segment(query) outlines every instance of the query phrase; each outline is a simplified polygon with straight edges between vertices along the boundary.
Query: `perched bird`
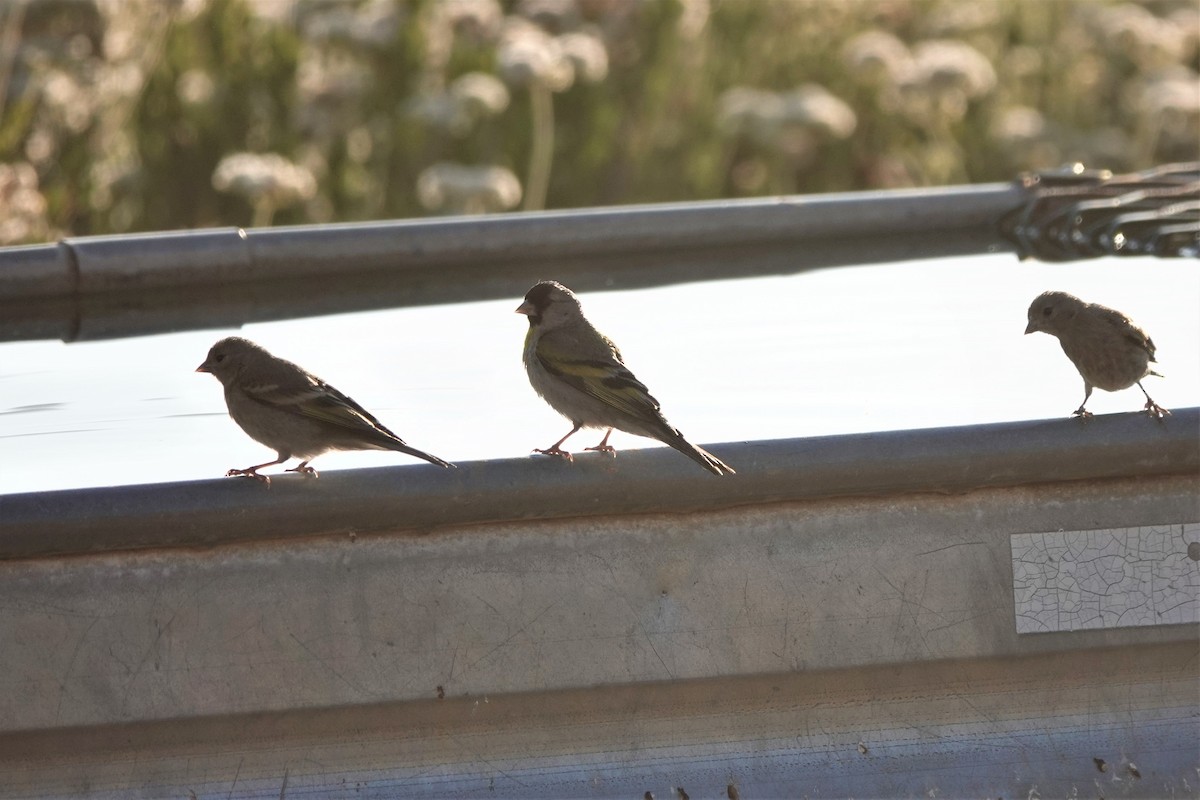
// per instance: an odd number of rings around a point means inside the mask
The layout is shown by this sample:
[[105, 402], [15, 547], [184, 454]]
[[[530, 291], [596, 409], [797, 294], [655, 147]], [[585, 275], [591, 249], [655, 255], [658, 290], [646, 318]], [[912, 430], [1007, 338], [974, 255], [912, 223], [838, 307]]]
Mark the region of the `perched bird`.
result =
[[711, 454], [689, 443], [663, 416], [658, 402], [627, 368], [617, 347], [587, 320], [575, 294], [557, 282], [543, 281], [531, 288], [516, 311], [528, 316], [529, 328], [525, 342], [523, 359], [532, 387], [553, 408], [573, 423], [571, 431], [547, 449], [539, 449], [534, 452], [571, 459], [571, 455], [560, 447], [566, 439], [584, 427], [608, 429], [600, 443], [586, 449], [615, 455], [615, 449], [607, 443], [613, 429], [656, 439], [683, 453], [714, 474], [734, 473], [733, 469]]
[[1102, 305], [1089, 303], [1064, 292], [1048, 291], [1035, 298], [1028, 311], [1028, 323], [1025, 334], [1041, 331], [1057, 337], [1065, 354], [1074, 364], [1084, 381], [1085, 395], [1083, 402], [1072, 414], [1083, 417], [1092, 415], [1084, 407], [1095, 387], [1112, 392], [1137, 384], [1146, 397], [1145, 411], [1158, 419], [1170, 413], [1153, 401], [1139, 381], [1149, 375], [1162, 376], [1148, 367], [1155, 360], [1155, 345], [1149, 336], [1122, 313]]
[[352, 399], [292, 362], [276, 357], [255, 343], [241, 337], [229, 337], [215, 343], [196, 372], [212, 373], [222, 384], [230, 417], [253, 439], [278, 451], [276, 460], [242, 469], [229, 469], [227, 476], [250, 476], [270, 485], [270, 478], [256, 472], [261, 468], [283, 463], [294, 456], [303, 460], [299, 465], [289, 470], [315, 477], [318, 473], [308, 464], [313, 458], [331, 450], [392, 450], [412, 455], [443, 467], [453, 467], [450, 463], [408, 445]]

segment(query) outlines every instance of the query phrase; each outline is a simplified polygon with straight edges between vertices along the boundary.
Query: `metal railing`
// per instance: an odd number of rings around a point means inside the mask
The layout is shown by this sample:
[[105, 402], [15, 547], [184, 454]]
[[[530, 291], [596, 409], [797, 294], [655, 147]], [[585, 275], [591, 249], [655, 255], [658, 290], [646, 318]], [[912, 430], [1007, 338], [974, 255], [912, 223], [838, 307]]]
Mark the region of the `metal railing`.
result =
[[970, 254], [1008, 249], [996, 222], [1023, 200], [1022, 187], [997, 184], [954, 188], [524, 213], [498, 216], [256, 229], [230, 228], [120, 236], [68, 238], [61, 243], [0, 250], [0, 341], [54, 337], [68, 341], [219, 327], [313, 315], [519, 296], [535, 281], [552, 275], [585, 292], [767, 274], [784, 274], [831, 266]]
[[636, 288], [683, 282], [795, 272], [836, 266], [1010, 251], [1051, 261], [1117, 255], [1195, 256], [1200, 253], [1200, 164], [1179, 164], [1124, 176], [1075, 169], [1025, 176], [1015, 183], [513, 214], [500, 216], [252, 229], [229, 228], [117, 236], [72, 237], [55, 244], [0, 249], [0, 341], [51, 338], [72, 341], [195, 329], [234, 327], [253, 322], [393, 307], [491, 299], [515, 296], [537, 280], [554, 274], [583, 291]]
[[566, 464], [556, 459], [522, 458], [461, 463], [458, 470], [440, 470], [418, 465], [333, 471], [314, 481], [300, 476], [276, 478], [268, 489], [256, 481], [225, 479], [0, 495], [0, 560], [158, 547], [190, 547], [245, 541], [308, 537], [350, 531], [419, 531], [443, 526], [586, 516], [709, 511], [768, 503], [923, 492], [952, 492], [1041, 483], [1200, 474], [1200, 408], [1186, 408], [1156, 422], [1141, 414], [1104, 415], [1086, 420], [1064, 419], [711, 445], [714, 452], [738, 467], [739, 473], [719, 481], [708, 477], [668, 448], [629, 451], [614, 461], [601, 455]]
[[[235, 479], [0, 495], [0, 796], [282, 796], [342, 792], [352, 784], [378, 796], [426, 796], [452, 790], [490, 797], [641, 796], [652, 786], [690, 787], [695, 795], [1067, 794], [1092, 780], [1125, 780], [1123, 792], [1141, 797], [1182, 791], [1195, 772], [1195, 626], [1146, 616], [1158, 609], [1142, 590], [1180, 574], [1176, 595], [1193, 589], [1194, 534], [1200, 521], [1200, 408], [1179, 409], [1162, 421], [1135, 414], [712, 445], [739, 473], [716, 480], [664, 447], [566, 462], [540, 457], [461, 463], [458, 471], [416, 465], [281, 477], [270, 486]], [[1190, 255], [1198, 227], [1186, 200], [1162, 193], [1159, 212], [1124, 191], [1112, 196], [1106, 176], [932, 190], [513, 215], [474, 219], [70, 239], [58, 244], [0, 250], [0, 340], [55, 337], [69, 340], [224, 326], [296, 315], [518, 296], [534, 280], [551, 274], [586, 292], [867, 263], [1002, 251], [1041, 257], [1089, 257], [1096, 229], [1114, 246], [1122, 227], [1096, 226], [1105, 213], [1138, 227], [1139, 241], [1170, 242], [1158, 255]], [[1017, 627], [1018, 538], [1097, 533], [1113, 545], [1102, 579], [1126, 565], [1137, 592], [1112, 591], [1111, 606], [1139, 613], [1096, 628], [1023, 634]], [[1048, 548], [1041, 562], [1048, 586], [1057, 573]], [[1158, 214], [1156, 238], [1145, 238], [1147, 215]]]

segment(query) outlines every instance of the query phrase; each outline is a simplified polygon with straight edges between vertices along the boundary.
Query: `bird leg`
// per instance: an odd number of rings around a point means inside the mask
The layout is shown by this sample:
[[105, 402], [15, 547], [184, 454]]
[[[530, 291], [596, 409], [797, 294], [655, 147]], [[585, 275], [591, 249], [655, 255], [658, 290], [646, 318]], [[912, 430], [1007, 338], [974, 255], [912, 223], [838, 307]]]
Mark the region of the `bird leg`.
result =
[[273, 461], [253, 466], [243, 469], [231, 469], [227, 471], [226, 477], [240, 476], [253, 478], [265, 484], [270, 487], [270, 477], [260, 474], [256, 471], [262, 468], [282, 463], [288, 459], [285, 457]]
[[585, 448], [585, 450], [606, 453], [615, 458], [616, 453], [616, 449], [608, 444], [608, 440], [614, 428], [609, 428], [605, 435], [599, 444], [595, 446]]
[[1077, 416], [1085, 419], [1092, 416], [1091, 412], [1085, 410], [1085, 406], [1092, 392], [1093, 387], [1085, 382], [1085, 397], [1079, 408], [1072, 412], [1072, 416]]
[[582, 424], [575, 424], [573, 428], [563, 437], [547, 449], [535, 449], [531, 452], [547, 455], [561, 457], [569, 461], [573, 461], [572, 455], [567, 451], [561, 450], [561, 445], [571, 436], [581, 429]]
[[1144, 407], [1144, 411], [1156, 419], [1161, 419], [1165, 416], [1171, 413], [1168, 409], [1163, 408], [1153, 401], [1139, 381], [1137, 384], [1147, 399], [1147, 401]]
[[295, 467], [290, 469], [284, 470], [286, 471], [299, 473], [307, 477], [317, 478], [319, 475], [315, 469], [310, 466], [308, 461], [304, 461]]

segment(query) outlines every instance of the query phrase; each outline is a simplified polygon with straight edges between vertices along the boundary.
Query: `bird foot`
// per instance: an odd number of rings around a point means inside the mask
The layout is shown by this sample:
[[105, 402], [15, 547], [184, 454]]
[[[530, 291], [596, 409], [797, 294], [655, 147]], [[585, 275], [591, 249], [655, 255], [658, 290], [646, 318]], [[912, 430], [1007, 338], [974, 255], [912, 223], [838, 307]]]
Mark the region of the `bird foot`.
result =
[[1162, 419], [1166, 416], [1172, 414], [1169, 410], [1162, 407], [1153, 401], [1148, 399], [1148, 400], [1144, 407], [1144, 411], [1152, 417], [1156, 419]]
[[231, 469], [226, 472], [226, 477], [247, 477], [255, 479], [269, 487], [272, 480], [268, 476], [259, 474], [258, 472], [252, 469]]
[[534, 449], [532, 452], [545, 455], [563, 458], [568, 461], [573, 461], [573, 457], [571, 453], [563, 450], [556, 445], [547, 449]]
[[615, 458], [617, 450], [613, 446], [605, 444], [598, 444], [600, 445], [585, 448], [586, 451], [591, 451], [609, 454], [611, 457]]
[[1087, 419], [1093, 416], [1092, 412], [1085, 410], [1083, 406], [1072, 412], [1072, 416], [1080, 417], [1082, 419]]
[[307, 478], [315, 478], [319, 477], [319, 473], [312, 467], [305, 464], [301, 464], [296, 467], [284, 470], [288, 472], [295, 472], [301, 474]]

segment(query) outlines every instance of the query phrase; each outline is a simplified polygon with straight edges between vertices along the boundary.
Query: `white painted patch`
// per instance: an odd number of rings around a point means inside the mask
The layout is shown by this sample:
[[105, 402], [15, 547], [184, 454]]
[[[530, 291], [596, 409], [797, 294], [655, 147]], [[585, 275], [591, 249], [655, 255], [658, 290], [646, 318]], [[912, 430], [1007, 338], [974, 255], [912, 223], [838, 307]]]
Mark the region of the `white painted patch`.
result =
[[1034, 633], [1171, 624], [1200, 623], [1200, 562], [1189, 556], [1189, 544], [1200, 541], [1200, 522], [1171, 525], [1026, 534], [1017, 534], [1010, 537], [1017, 633]]

